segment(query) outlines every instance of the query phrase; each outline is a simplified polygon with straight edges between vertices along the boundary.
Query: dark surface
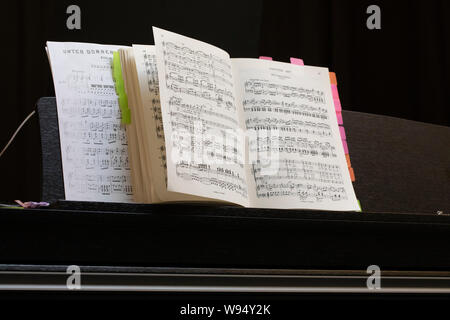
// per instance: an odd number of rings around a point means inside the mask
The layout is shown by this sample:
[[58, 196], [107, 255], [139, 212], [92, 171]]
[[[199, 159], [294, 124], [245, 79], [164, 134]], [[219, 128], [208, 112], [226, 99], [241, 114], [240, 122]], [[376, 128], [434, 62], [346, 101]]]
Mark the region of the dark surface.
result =
[[409, 212], [435, 214], [439, 211], [450, 214], [450, 128], [446, 127], [389, 117], [344, 111], [343, 114], [352, 165], [355, 171], [356, 179], [354, 187], [357, 196], [360, 200], [364, 211], [373, 212]]
[[[386, 212], [435, 214], [439, 211], [450, 214], [450, 128], [383, 116], [344, 111], [343, 113], [352, 164], [356, 174], [355, 191], [365, 212]], [[60, 150], [58, 139], [58, 131], [55, 98], [42, 98], [37, 105], [41, 121], [41, 133], [43, 149], [43, 201], [64, 199], [64, 190], [62, 178]], [[69, 207], [73, 209], [108, 210], [116, 210], [101, 204], [88, 207], [84, 204], [71, 203]], [[134, 207], [122, 206], [121, 211], [135, 211]]]
[[146, 213], [123, 213], [57, 210], [22, 210], [0, 209], [0, 264], [70, 265], [156, 267], [227, 268], [303, 269], [364, 270], [370, 265], [376, 264], [383, 270], [450, 271], [450, 256], [447, 251], [450, 238], [450, 217], [425, 215], [339, 213], [325, 212], [260, 210], [225, 207], [157, 205], [145, 208]]
[[41, 182], [42, 182], [41, 192], [42, 190], [41, 199], [51, 202], [56, 200], [65, 198], [60, 144], [58, 118], [55, 98], [43, 98], [38, 101], [37, 105], [41, 144], [42, 174]]

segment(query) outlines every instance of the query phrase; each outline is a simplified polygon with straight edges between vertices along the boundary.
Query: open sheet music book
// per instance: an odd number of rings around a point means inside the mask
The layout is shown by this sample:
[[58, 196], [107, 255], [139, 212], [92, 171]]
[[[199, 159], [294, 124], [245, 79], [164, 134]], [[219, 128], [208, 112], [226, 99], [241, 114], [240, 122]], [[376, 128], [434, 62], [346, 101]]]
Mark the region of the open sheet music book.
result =
[[[360, 211], [349, 174], [334, 108], [328, 69], [255, 59], [232, 59], [224, 50], [202, 42], [154, 27], [155, 46], [134, 45], [130, 47], [123, 47], [65, 43], [47, 43], [56, 88], [66, 194], [71, 200], [130, 201], [130, 182], [136, 202], [151, 203], [178, 201], [217, 201], [241, 205], [245, 207], [310, 209], [342, 211]], [[119, 50], [122, 73], [132, 119], [125, 129], [120, 124], [117, 96], [110, 88], [112, 77], [106, 75], [106, 60], [112, 59], [109, 51], [103, 55], [87, 54], [89, 46], [98, 46], [90, 50]], [[101, 66], [105, 72], [101, 80], [95, 68]], [[83, 54], [66, 54], [71, 51], [83, 50]], [[72, 144], [81, 152], [74, 156]]]

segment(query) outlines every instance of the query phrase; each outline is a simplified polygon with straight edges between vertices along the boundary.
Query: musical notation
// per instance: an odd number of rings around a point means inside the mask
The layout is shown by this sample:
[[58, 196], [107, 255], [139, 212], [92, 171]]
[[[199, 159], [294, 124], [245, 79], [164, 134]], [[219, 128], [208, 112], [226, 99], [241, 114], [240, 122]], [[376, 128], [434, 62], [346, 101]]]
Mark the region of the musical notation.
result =
[[314, 89], [308, 89], [300, 87], [285, 85], [253, 79], [247, 80], [244, 84], [245, 92], [248, 94], [253, 94], [257, 96], [267, 96], [270, 100], [270, 97], [294, 98], [299, 101], [304, 100], [310, 102], [319, 103], [323, 105], [326, 103], [323, 91], [318, 90]]
[[183, 103], [179, 97], [175, 96], [171, 96], [169, 100], [169, 105], [172, 106], [171, 110], [175, 109], [177, 113], [178, 112], [182, 111], [183, 113], [191, 115], [196, 118], [199, 119], [202, 114], [222, 119], [235, 125], [236, 127], [238, 124], [236, 118], [220, 112], [215, 111], [215, 109], [212, 105], [202, 104], [195, 104]]
[[268, 99], [249, 99], [243, 101], [244, 111], [249, 112], [272, 112], [287, 115], [300, 116], [306, 118], [310, 117], [315, 119], [328, 120], [328, 114], [327, 109], [322, 106], [293, 102], [288, 102], [276, 100]]
[[201, 164], [192, 164], [184, 162], [176, 163], [176, 174], [181, 178], [188, 181], [195, 181], [207, 186], [214, 186], [223, 190], [235, 192], [246, 198], [247, 196], [246, 180], [238, 173], [232, 170], [219, 167], [214, 169], [211, 165]]
[[285, 197], [291, 197], [296, 198], [300, 201], [305, 202], [322, 202], [323, 200], [342, 201], [348, 199], [347, 193], [344, 187], [337, 187], [325, 186], [314, 184], [310, 184], [296, 183], [289, 181], [285, 183], [262, 183], [257, 186], [257, 197], [260, 199], [267, 199]]
[[173, 67], [176, 71], [176, 67], [184, 66], [183, 69], [189, 74], [197, 73], [210, 79], [220, 80], [231, 85], [233, 77], [229, 61], [213, 53], [207, 53], [200, 50], [194, 50], [185, 45], [178, 45], [170, 41], [164, 41], [162, 44], [165, 50], [164, 52], [165, 64], [167, 64], [170, 71]]
[[288, 133], [295, 133], [309, 135], [315, 135], [321, 137], [332, 137], [332, 133], [330, 125], [325, 123], [320, 123], [308, 121], [299, 120], [295, 119], [282, 119], [274, 117], [270, 117], [262, 118], [254, 117], [246, 119], [246, 125], [248, 130], [263, 131], [261, 130], [271, 131], [275, 131], [275, 130]]
[[208, 101], [214, 102], [216, 108], [223, 108], [229, 111], [235, 111], [235, 103], [231, 69], [231, 64], [221, 57], [214, 54], [204, 52], [201, 50], [193, 50], [186, 46], [178, 45], [169, 41], [163, 41], [162, 44], [164, 52], [165, 80], [166, 86], [168, 90], [180, 98], [180, 93], [186, 96], [198, 97]]
[[129, 168], [129, 162], [128, 151], [126, 147], [105, 148], [103, 147], [82, 147], [69, 145], [65, 149], [65, 160], [70, 161], [75, 169], [94, 170], [97, 168], [104, 170], [112, 169], [121, 171], [124, 167], [128, 172]]
[[249, 151], [258, 153], [270, 151], [280, 153], [293, 154], [297, 154], [300, 156], [306, 156], [328, 158], [337, 158], [336, 147], [329, 142], [315, 140], [311, 140], [305, 137], [297, 136], [282, 136], [269, 136], [261, 137], [259, 136], [250, 140], [249, 147]]
[[252, 166], [254, 178], [258, 182], [264, 182], [276, 180], [299, 180], [311, 182], [317, 182], [336, 185], [343, 185], [344, 183], [343, 177], [341, 171], [341, 167], [338, 165], [324, 163], [316, 161], [278, 159], [280, 160], [272, 160], [271, 166], [275, 166], [277, 169], [277, 174], [264, 175], [263, 167], [264, 163], [257, 161]]
[[72, 190], [78, 194], [89, 198], [91, 194], [96, 194], [97, 197], [111, 197], [115, 198], [119, 197], [123, 197], [123, 194], [132, 195], [133, 191], [131, 185], [130, 176], [129, 174], [123, 175], [111, 175], [85, 174], [78, 172], [70, 172], [67, 176], [67, 181], [66, 185]]
[[148, 52], [148, 48], [142, 48], [141, 54], [143, 57], [143, 61], [145, 70], [147, 89], [151, 97], [149, 105], [144, 105], [144, 107], [149, 108], [152, 112], [153, 116], [152, 117], [155, 122], [155, 131], [156, 143], [153, 147], [155, 153], [159, 155], [158, 157], [161, 169], [162, 169], [165, 182], [167, 187], [167, 176], [166, 172], [167, 168], [167, 161], [165, 143], [164, 127], [163, 122], [159, 92], [159, 81], [156, 62], [156, 54]]
[[119, 120], [121, 119], [121, 115], [117, 99], [91, 99], [83, 97], [78, 97], [76, 98], [61, 98], [58, 102], [58, 107], [65, 115], [70, 116], [80, 116], [83, 118], [98, 118], [109, 119], [113, 118]]

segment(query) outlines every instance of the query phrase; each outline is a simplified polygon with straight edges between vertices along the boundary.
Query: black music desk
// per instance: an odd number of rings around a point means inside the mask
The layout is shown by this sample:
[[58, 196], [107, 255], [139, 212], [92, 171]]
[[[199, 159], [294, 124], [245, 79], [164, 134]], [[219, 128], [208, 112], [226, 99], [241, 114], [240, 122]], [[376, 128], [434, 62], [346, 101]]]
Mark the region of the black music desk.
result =
[[258, 210], [227, 207], [157, 205], [141, 207], [141, 212], [122, 212], [60, 209], [28, 210], [0, 209], [0, 289], [57, 290], [64, 291], [67, 277], [66, 268], [70, 265], [80, 265], [83, 275], [83, 283], [87, 290], [163, 292], [273, 292], [283, 293], [306, 292], [366, 292], [367, 268], [373, 264], [381, 267], [384, 292], [450, 292], [450, 256], [448, 248], [450, 241], [450, 217], [414, 214], [348, 213]]
[[[375, 264], [381, 268], [384, 292], [450, 292], [450, 128], [386, 117], [350, 112], [343, 112], [352, 164], [356, 174], [355, 191], [362, 204], [364, 213], [350, 213], [248, 209], [229, 206], [187, 205], [139, 205], [80, 203], [56, 201], [50, 209], [30, 210], [0, 209], [0, 290], [66, 290], [66, 268], [70, 265], [81, 266], [84, 290], [135, 292], [257, 292], [287, 293], [310, 292], [368, 292], [366, 285], [368, 267]], [[42, 98], [38, 103], [42, 143], [43, 183], [43, 200], [55, 201], [64, 198], [56, 116], [55, 98]]]

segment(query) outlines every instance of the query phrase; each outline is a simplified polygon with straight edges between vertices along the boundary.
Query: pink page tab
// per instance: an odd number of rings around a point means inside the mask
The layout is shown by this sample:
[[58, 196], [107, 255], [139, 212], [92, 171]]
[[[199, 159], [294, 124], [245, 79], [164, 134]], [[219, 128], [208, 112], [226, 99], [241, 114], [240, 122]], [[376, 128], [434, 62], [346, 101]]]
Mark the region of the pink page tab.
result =
[[339, 95], [337, 87], [337, 85], [331, 85], [332, 92], [333, 98], [334, 99], [339, 99]]
[[348, 145], [346, 140], [342, 140], [343, 145], [344, 149], [344, 153], [346, 154], [350, 154], [349, 153]]
[[346, 140], [346, 135], [345, 128], [343, 126], [339, 126], [340, 133], [341, 137], [342, 140]]
[[339, 99], [334, 99], [334, 103], [336, 112], [340, 112], [342, 111], [342, 107]]
[[340, 112], [336, 112], [338, 123], [339, 125], [343, 125], [343, 120], [342, 113]]
[[304, 61], [301, 59], [291, 57], [290, 60], [291, 64], [302, 66], [304, 66]]
[[259, 59], [264, 60], [268, 60], [272, 61], [273, 60], [272, 57], [262, 56], [260, 56]]

